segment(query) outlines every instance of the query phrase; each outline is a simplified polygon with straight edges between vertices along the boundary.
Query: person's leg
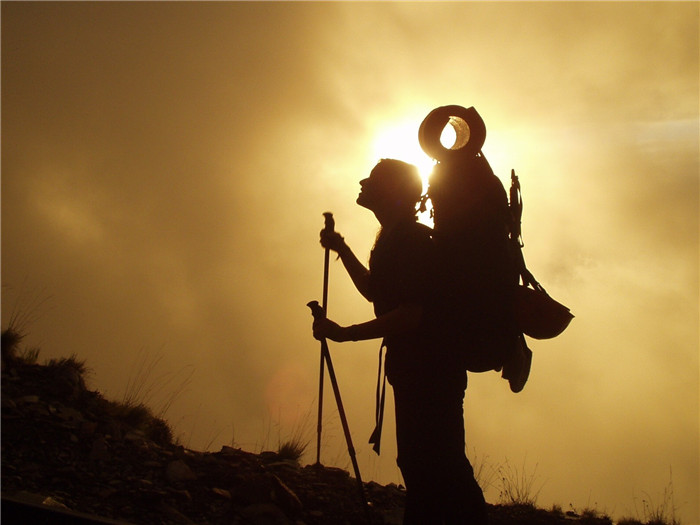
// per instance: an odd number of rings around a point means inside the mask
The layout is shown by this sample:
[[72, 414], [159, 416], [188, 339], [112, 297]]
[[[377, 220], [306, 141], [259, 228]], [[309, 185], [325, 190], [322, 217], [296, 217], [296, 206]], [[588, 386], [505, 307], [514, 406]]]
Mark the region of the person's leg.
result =
[[432, 525], [436, 524], [483, 525], [487, 522], [486, 506], [482, 491], [475, 479], [473, 469], [466, 456], [463, 408], [463, 401], [466, 384], [466, 374], [443, 374], [437, 375], [428, 374], [408, 384], [394, 385], [397, 445], [398, 453], [397, 462], [401, 470], [407, 489], [404, 525]]
[[463, 410], [463, 402], [466, 385], [466, 375], [456, 375], [452, 379], [447, 378], [436, 384], [433, 396], [435, 405], [433, 411], [435, 417], [431, 423], [436, 443], [435, 471], [433, 475], [439, 482], [441, 506], [444, 510], [444, 524], [449, 525], [483, 525], [487, 523], [486, 505], [482, 491], [475, 479], [473, 469], [465, 453], [465, 430]]
[[406, 494], [403, 525], [436, 525], [440, 523], [436, 515], [439, 511], [434, 491], [435, 482], [431, 465], [433, 458], [430, 445], [425, 436], [424, 425], [428, 416], [429, 404], [414, 383], [407, 385], [394, 385], [394, 391], [396, 418], [397, 462], [402, 474], [406, 488]]

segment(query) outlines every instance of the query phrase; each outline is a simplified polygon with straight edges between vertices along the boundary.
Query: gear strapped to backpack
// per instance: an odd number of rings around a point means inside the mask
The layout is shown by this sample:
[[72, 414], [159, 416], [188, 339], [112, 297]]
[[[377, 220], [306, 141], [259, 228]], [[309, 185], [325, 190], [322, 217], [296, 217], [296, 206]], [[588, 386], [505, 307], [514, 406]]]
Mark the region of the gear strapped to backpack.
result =
[[[509, 379], [513, 392], [520, 392], [527, 378], [531, 356], [523, 334], [539, 339], [556, 337], [567, 327], [573, 317], [568, 308], [552, 299], [526, 268], [522, 252], [521, 226], [522, 202], [519, 182], [515, 172], [511, 172], [510, 202], [503, 186], [481, 151], [486, 135], [484, 122], [474, 108], [451, 105], [437, 108], [428, 114], [419, 127], [419, 142], [424, 151], [437, 162], [430, 177], [427, 194], [423, 197], [422, 208], [430, 198], [434, 223], [433, 236], [440, 263], [441, 281], [439, 313], [436, 317], [436, 333], [448, 343], [461, 350], [462, 365], [469, 371], [503, 370], [504, 378]], [[447, 124], [455, 130], [455, 141], [453, 147], [445, 148], [439, 139]]]

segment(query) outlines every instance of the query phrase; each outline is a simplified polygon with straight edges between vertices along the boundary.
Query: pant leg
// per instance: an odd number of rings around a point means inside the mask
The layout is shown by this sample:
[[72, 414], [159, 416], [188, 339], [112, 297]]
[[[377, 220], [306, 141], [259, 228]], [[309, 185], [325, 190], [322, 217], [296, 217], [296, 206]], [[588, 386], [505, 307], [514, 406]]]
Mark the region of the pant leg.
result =
[[398, 455], [397, 460], [406, 484], [407, 493], [404, 525], [458, 524], [463, 525], [482, 525], [486, 523], [486, 507], [482, 492], [474, 478], [473, 470], [465, 454], [463, 400], [466, 379], [466, 375], [449, 378], [423, 378], [402, 384], [394, 385]]

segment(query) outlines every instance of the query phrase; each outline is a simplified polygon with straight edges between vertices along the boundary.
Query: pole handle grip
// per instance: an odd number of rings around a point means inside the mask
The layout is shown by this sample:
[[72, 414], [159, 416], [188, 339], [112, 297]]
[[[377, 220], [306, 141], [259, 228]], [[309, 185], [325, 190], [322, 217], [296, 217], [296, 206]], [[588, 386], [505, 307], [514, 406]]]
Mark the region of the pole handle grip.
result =
[[311, 310], [313, 318], [316, 320], [325, 318], [325, 313], [318, 301], [310, 301], [307, 305]]
[[324, 212], [323, 214], [325, 221], [325, 223], [324, 230], [328, 232], [333, 232], [334, 230], [335, 224], [333, 216], [334, 215], [330, 212]]

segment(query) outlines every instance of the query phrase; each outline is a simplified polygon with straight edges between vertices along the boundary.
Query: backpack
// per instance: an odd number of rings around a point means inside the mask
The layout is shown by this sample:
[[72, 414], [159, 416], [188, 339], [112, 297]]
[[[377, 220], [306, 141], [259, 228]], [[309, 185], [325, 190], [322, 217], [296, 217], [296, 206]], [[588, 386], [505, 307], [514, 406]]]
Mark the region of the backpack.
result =
[[[453, 105], [436, 108], [428, 114], [419, 127], [419, 142], [423, 150], [437, 162], [429, 179], [428, 189], [420, 204], [423, 211], [428, 198], [432, 203], [433, 237], [440, 269], [436, 295], [439, 299], [433, 320], [435, 332], [447, 345], [459, 349], [460, 366], [471, 372], [499, 371], [519, 352], [531, 353], [526, 344], [524, 335], [539, 339], [555, 337], [565, 329], [573, 317], [567, 307], [553, 300], [526, 267], [522, 251], [523, 245], [521, 231], [522, 198], [519, 181], [513, 169], [509, 196], [481, 151], [486, 133], [484, 122], [474, 108]], [[439, 139], [447, 124], [452, 125], [456, 136], [454, 146], [445, 148]]]

